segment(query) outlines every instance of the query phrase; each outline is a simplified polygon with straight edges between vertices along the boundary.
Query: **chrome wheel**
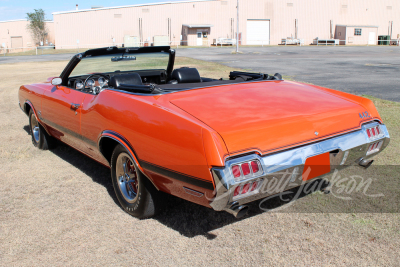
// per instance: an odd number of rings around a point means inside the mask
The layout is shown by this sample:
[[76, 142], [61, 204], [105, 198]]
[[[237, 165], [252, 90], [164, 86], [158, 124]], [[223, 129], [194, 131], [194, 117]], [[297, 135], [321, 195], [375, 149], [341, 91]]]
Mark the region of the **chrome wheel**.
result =
[[116, 176], [119, 189], [122, 195], [127, 202], [131, 203], [135, 202], [138, 195], [139, 186], [136, 167], [131, 158], [127, 153], [124, 152], [119, 154], [116, 163]]
[[40, 139], [40, 131], [39, 124], [37, 120], [35, 115], [32, 112], [31, 117], [31, 132], [35, 142], [38, 143], [39, 143]]

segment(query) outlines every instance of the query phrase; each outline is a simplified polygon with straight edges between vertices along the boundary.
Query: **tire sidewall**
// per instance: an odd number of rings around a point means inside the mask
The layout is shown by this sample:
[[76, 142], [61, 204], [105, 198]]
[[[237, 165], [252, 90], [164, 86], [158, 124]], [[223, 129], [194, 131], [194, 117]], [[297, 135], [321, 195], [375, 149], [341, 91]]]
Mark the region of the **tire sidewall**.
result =
[[137, 178], [139, 185], [137, 196], [136, 200], [131, 203], [126, 201], [122, 194], [119, 187], [118, 180], [116, 173], [116, 164], [118, 156], [122, 153], [127, 153], [129, 156], [129, 152], [121, 145], [117, 145], [113, 153], [111, 160], [111, 168], [112, 182], [114, 189], [116, 195], [120, 204], [124, 211], [136, 217], [141, 218], [146, 214], [147, 205], [148, 201], [151, 197], [146, 187], [145, 177], [141, 173], [135, 161], [132, 160], [136, 168]]
[[[31, 109], [29, 113], [29, 131], [31, 136], [32, 142], [34, 146], [39, 148], [41, 149], [43, 145], [43, 136], [42, 129], [40, 125], [39, 123], [39, 140], [37, 143], [34, 137], [34, 135], [32, 129], [32, 116], [36, 116], [35, 115], [32, 109]], [[36, 119], [37, 121], [37, 118]]]

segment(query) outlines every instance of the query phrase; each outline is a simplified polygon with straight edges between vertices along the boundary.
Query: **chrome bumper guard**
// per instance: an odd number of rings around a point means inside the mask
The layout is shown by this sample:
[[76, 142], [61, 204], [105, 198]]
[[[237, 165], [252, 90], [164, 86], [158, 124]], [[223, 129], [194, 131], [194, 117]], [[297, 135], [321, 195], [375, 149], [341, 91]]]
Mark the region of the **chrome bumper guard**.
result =
[[[383, 150], [389, 144], [390, 138], [386, 126], [377, 122], [364, 124], [360, 130], [307, 145], [262, 157], [256, 154], [248, 155], [230, 160], [226, 162], [225, 167], [216, 167], [212, 169], [212, 173], [215, 183], [216, 196], [211, 201], [210, 206], [217, 211], [229, 211], [231, 207], [245, 204], [260, 199], [277, 194], [317, 179], [335, 171], [349, 166], [358, 164], [363, 160], [373, 157]], [[330, 159], [331, 171], [321, 176], [305, 181], [302, 180], [302, 175], [306, 159], [310, 157], [322, 154], [330, 151]], [[260, 161], [263, 170], [258, 176], [236, 181], [233, 176], [231, 169], [232, 165], [247, 161], [255, 160], [256, 159]], [[257, 182], [258, 186], [254, 191], [234, 197], [234, 191], [236, 187], [243, 186], [251, 182]], [[381, 132], [378, 138], [372, 139], [368, 137], [366, 129], [379, 125]], [[367, 154], [370, 145], [383, 140], [378, 152]], [[269, 186], [275, 182], [276, 186]]]

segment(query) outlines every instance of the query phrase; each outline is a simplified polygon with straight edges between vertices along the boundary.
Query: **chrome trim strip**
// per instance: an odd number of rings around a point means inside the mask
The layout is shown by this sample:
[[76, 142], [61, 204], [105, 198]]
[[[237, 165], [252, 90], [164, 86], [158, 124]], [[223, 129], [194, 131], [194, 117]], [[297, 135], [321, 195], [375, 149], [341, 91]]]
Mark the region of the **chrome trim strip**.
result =
[[[362, 125], [361, 129], [347, 134], [285, 151], [262, 157], [257, 154], [248, 155], [230, 160], [226, 162], [225, 167], [213, 168], [212, 173], [214, 178], [216, 187], [216, 197], [209, 203], [214, 210], [224, 210], [228, 209], [233, 201], [233, 192], [236, 186], [241, 186], [246, 183], [254, 180], [265, 179], [272, 176], [281, 177], [278, 179], [283, 179], [282, 173], [290, 173], [288, 181], [292, 181], [293, 177], [291, 175], [294, 170], [300, 175], [295, 180], [301, 179], [301, 175], [303, 172], [306, 159], [310, 157], [329, 152], [336, 152], [331, 154], [330, 157], [331, 171], [332, 172], [336, 169], [342, 169], [351, 165], [357, 164], [361, 158], [366, 159], [376, 155], [384, 149], [388, 145], [390, 138], [388, 131], [385, 125], [377, 122], [373, 122]], [[231, 171], [231, 166], [243, 162], [248, 161], [258, 159], [262, 165], [263, 171], [260, 175], [236, 182]], [[368, 137], [366, 129], [380, 124], [380, 128], [383, 134], [380, 138], [371, 140]], [[383, 139], [383, 144], [379, 152], [370, 155], [366, 155], [370, 144], [378, 141]], [[245, 198], [240, 198], [238, 201], [240, 205], [268, 196], [268, 194], [260, 194]], [[280, 175], [275, 174], [280, 173]]]
[[[280, 153], [281, 150], [282, 151], [290, 150], [297, 146], [299, 147], [304, 145], [304, 141], [299, 143], [291, 144], [292, 145], [281, 147], [276, 148], [271, 152], [266, 151], [271, 154]], [[331, 139], [336, 137], [334, 136], [325, 136], [325, 137], [317, 139], [308, 140], [305, 144], [317, 143], [326, 140]], [[353, 129], [338, 133], [337, 132], [337, 136], [344, 135], [360, 130], [360, 128], [356, 128], [358, 129]], [[375, 118], [372, 120], [370, 120], [362, 123], [362, 125], [366, 125], [371, 123], [376, 122], [382, 123], [380, 119]], [[246, 152], [241, 154], [249, 154], [254, 153], [263, 154], [262, 151], [255, 149], [247, 151]], [[240, 157], [240, 154], [235, 154], [226, 158], [226, 162], [232, 158], [236, 158]]]

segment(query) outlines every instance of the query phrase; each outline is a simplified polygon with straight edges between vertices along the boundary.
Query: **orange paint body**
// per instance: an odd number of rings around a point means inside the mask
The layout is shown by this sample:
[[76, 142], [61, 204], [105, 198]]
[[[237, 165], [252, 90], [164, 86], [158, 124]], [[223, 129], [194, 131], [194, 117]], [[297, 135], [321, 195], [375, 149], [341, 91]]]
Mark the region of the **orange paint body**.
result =
[[[209, 199], [213, 196], [214, 182], [210, 169], [215, 166], [224, 166], [226, 158], [237, 155], [254, 152], [263, 155], [323, 139], [360, 128], [365, 121], [381, 120], [378, 113], [370, 100], [360, 97], [320, 87], [287, 81], [261, 81], [196, 89], [160, 95], [137, 95], [114, 90], [104, 90], [97, 96], [62, 86], [54, 86], [49, 82], [24, 86], [20, 87], [19, 98], [22, 107], [28, 101], [33, 105], [40, 122], [50, 134], [99, 162], [108, 166], [108, 161], [100, 151], [99, 142], [102, 137], [116, 132], [122, 142], [127, 143], [140, 164], [140, 168], [152, 181], [158, 189], [208, 207]], [[202, 197], [195, 197], [184, 192], [184, 186], [206, 194]], [[358, 114], [367, 110], [371, 117], [361, 120]], [[81, 105], [77, 110], [70, 109], [72, 103]]]
[[302, 180], [305, 181], [309, 180], [322, 175], [330, 172], [331, 171], [330, 160], [330, 153], [328, 152], [329, 153], [325, 153], [311, 157], [306, 160], [302, 176]]

